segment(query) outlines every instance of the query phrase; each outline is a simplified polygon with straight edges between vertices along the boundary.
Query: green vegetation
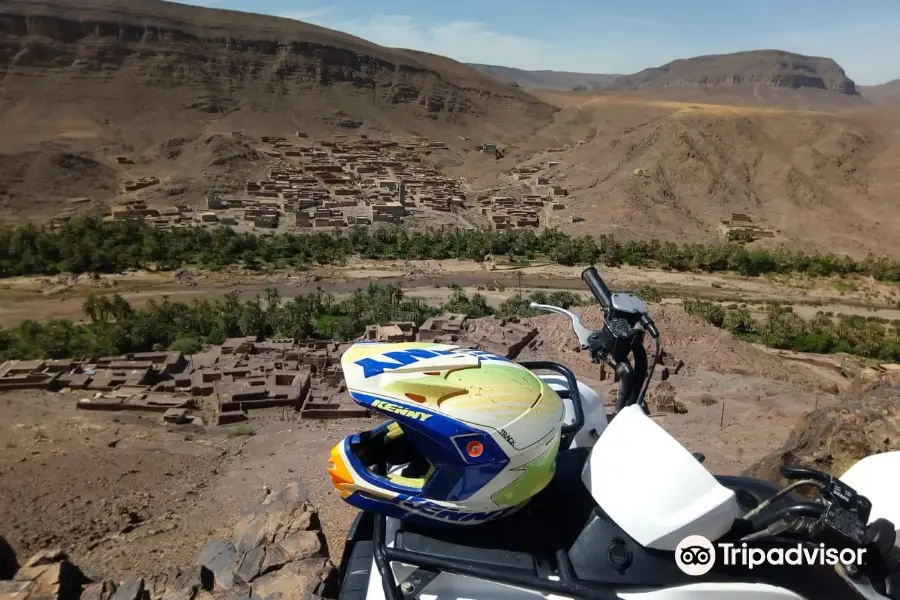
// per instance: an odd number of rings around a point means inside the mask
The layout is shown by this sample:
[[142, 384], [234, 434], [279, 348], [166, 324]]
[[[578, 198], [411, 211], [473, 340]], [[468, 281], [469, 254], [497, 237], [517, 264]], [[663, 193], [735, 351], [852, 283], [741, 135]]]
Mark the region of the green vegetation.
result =
[[237, 263], [254, 269], [261, 266], [305, 268], [317, 264], [336, 264], [354, 255], [369, 259], [443, 259], [456, 258], [483, 261], [488, 254], [515, 264], [540, 258], [564, 265], [587, 264], [649, 266], [672, 270], [707, 272], [732, 271], [748, 276], [781, 273], [801, 273], [813, 276], [867, 275], [882, 281], [900, 281], [900, 263], [887, 258], [870, 257], [861, 261], [834, 255], [811, 256], [800, 252], [774, 251], [754, 248], [737, 241], [714, 244], [677, 244], [657, 241], [620, 241], [610, 236], [576, 238], [555, 230], [472, 231], [438, 230], [417, 233], [400, 228], [378, 229], [356, 228], [338, 233], [260, 235], [234, 233], [230, 228], [191, 229], [162, 232], [140, 222], [123, 223], [80, 218], [53, 230], [30, 225], [22, 227], [0, 226], [0, 277], [73, 273], [116, 273], [132, 268], [174, 269], [188, 264], [216, 270]]
[[819, 312], [814, 318], [806, 320], [794, 313], [791, 307], [774, 304], [768, 306], [762, 319], [754, 319], [747, 307], [742, 305], [725, 306], [711, 301], [687, 298], [684, 302], [685, 311], [717, 327], [726, 329], [746, 341], [756, 342], [775, 348], [802, 352], [825, 353], [845, 353], [892, 362], [900, 362], [900, 321], [891, 321], [875, 317], [841, 315]]
[[240, 423], [234, 425], [230, 427], [228, 434], [228, 438], [249, 437], [254, 436], [255, 432], [248, 424], [244, 423]]
[[[215, 301], [172, 302], [165, 298], [150, 301], [144, 308], [133, 308], [120, 296], [89, 296], [82, 305], [86, 321], [79, 323], [57, 319], [42, 323], [26, 321], [11, 329], [0, 329], [0, 360], [104, 356], [166, 348], [192, 354], [208, 344], [218, 344], [230, 337], [253, 336], [258, 338], [285, 337], [300, 339], [318, 338], [348, 340], [360, 336], [368, 325], [410, 320], [420, 326], [428, 317], [444, 312], [464, 313], [471, 316], [528, 317], [543, 314], [529, 307], [530, 302], [568, 307], [583, 305], [586, 297], [566, 291], [548, 293], [539, 290], [526, 297], [517, 294], [505, 300], [497, 310], [492, 309], [479, 292], [468, 296], [460, 286], [451, 287], [451, 296], [440, 306], [428, 306], [419, 300], [405, 297], [400, 287], [371, 284], [341, 301], [321, 291], [284, 301], [275, 289], [269, 289], [264, 296], [243, 300], [231, 293]], [[812, 320], [803, 320], [788, 307], [771, 304], [762, 320], [756, 320], [745, 305], [724, 305], [706, 300], [685, 299], [685, 311], [747, 340], [776, 348], [822, 353], [843, 352], [889, 361], [900, 361], [900, 322], [871, 317], [819, 314]], [[653, 294], [644, 290], [649, 302]]]
[[730, 241], [743, 242], [748, 243], [754, 241], [754, 237], [753, 233], [747, 230], [739, 229], [733, 229], [728, 231], [726, 238]]
[[[416, 299], [405, 298], [399, 286], [381, 286], [373, 284], [340, 301], [320, 291], [284, 301], [274, 289], [267, 290], [265, 296], [242, 300], [234, 293], [212, 302], [196, 300], [192, 303], [172, 302], [165, 298], [150, 301], [144, 308], [134, 309], [120, 296], [89, 296], [82, 305], [86, 321], [79, 323], [57, 319], [43, 323], [24, 321], [14, 328], [0, 330], [0, 360], [104, 356], [166, 348], [187, 353], [197, 352], [206, 344], [219, 344], [229, 337], [254, 336], [258, 338], [285, 337], [300, 339], [322, 338], [347, 340], [359, 337], [370, 324], [385, 324], [391, 321], [413, 321], [419, 326], [429, 317], [442, 312], [457, 312], [479, 317], [495, 314], [481, 294], [466, 295], [461, 288], [455, 287], [449, 300], [439, 307], [429, 306]], [[571, 306], [581, 301], [581, 297], [567, 292], [550, 293], [536, 292], [527, 298], [515, 297], [510, 299], [496, 312], [497, 316], [531, 316], [538, 313], [527, 308], [530, 301]]]
[[657, 289], [651, 286], [645, 285], [638, 288], [633, 292], [635, 296], [639, 297], [647, 303], [660, 303], [662, 300], [662, 295]]
[[842, 295], [847, 292], [853, 292], [857, 291], [856, 285], [852, 283], [843, 281], [841, 280], [837, 280], [832, 284], [835, 290], [841, 293]]
[[[172, 270], [189, 264], [214, 270], [238, 264], [251, 268], [309, 268], [317, 264], [338, 264], [355, 255], [367, 259], [463, 259], [483, 261], [488, 255], [511, 265], [539, 259], [563, 265], [590, 264], [654, 267], [670, 270], [704, 272], [732, 271], [747, 276], [798, 274], [838, 277], [834, 286], [842, 292], [856, 289], [840, 277], [859, 275], [900, 284], [900, 262], [871, 256], [861, 261], [834, 255], [811, 256], [800, 252], [765, 250], [751, 247], [739, 240], [713, 244], [678, 244], [656, 241], [620, 241], [610, 236], [576, 238], [555, 230], [467, 231], [444, 230], [413, 232], [402, 229], [354, 229], [336, 233], [263, 235], [239, 234], [228, 228], [160, 231], [140, 222], [110, 223], [95, 219], [72, 220], [58, 229], [0, 226], [0, 277], [70, 273], [115, 273], [136, 268]], [[340, 302], [322, 291], [283, 302], [272, 289], [263, 297], [244, 301], [232, 294], [213, 302], [176, 303], [163, 299], [136, 310], [119, 296], [88, 298], [84, 305], [85, 323], [57, 319], [41, 324], [30, 320], [0, 332], [0, 359], [108, 355], [163, 348], [189, 352], [234, 336], [352, 339], [362, 333], [367, 325], [399, 320], [421, 323], [430, 316], [442, 311], [466, 313], [476, 318], [494, 313], [480, 293], [469, 297], [458, 286], [440, 308], [405, 298], [399, 288], [373, 285]], [[804, 321], [787, 308], [774, 305], [757, 321], [745, 306], [723, 306], [709, 301], [687, 300], [684, 309], [747, 340], [778, 348], [812, 352], [845, 352], [885, 360], [900, 361], [900, 328], [897, 323], [871, 317], [819, 315]], [[582, 296], [565, 292], [536, 292], [529, 297], [514, 296], [502, 303], [497, 316], [531, 316], [539, 314], [528, 306], [531, 301], [567, 306], [582, 303]], [[660, 302], [659, 291], [646, 286], [636, 292], [648, 302]]]

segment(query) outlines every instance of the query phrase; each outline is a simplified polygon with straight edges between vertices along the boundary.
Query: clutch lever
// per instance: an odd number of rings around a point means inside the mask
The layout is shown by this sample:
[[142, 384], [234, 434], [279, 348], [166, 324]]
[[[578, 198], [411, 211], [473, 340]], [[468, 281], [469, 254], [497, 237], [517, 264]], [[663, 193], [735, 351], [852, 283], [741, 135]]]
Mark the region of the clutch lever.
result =
[[573, 330], [583, 350], [589, 348], [589, 339], [594, 332], [583, 326], [578, 316], [567, 310], [559, 307], [531, 302], [529, 306], [533, 309], [560, 314], [568, 317], [571, 321]]

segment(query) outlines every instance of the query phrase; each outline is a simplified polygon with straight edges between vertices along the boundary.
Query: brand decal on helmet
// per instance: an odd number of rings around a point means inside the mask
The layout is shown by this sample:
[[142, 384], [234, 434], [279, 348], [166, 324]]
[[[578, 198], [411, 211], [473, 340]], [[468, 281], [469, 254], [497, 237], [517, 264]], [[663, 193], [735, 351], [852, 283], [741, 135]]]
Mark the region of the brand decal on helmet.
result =
[[414, 513], [424, 514], [436, 519], [451, 522], [482, 521], [494, 519], [514, 511], [516, 507], [505, 508], [494, 511], [482, 512], [475, 513], [458, 511], [425, 500], [417, 499], [400, 494], [400, 505]]
[[[435, 350], [417, 349], [410, 349], [386, 352], [377, 358], [363, 358], [353, 363], [363, 368], [363, 377], [367, 378], [379, 375], [387, 371], [396, 369], [422, 361], [440, 356], [450, 356], [460, 354], [473, 355], [483, 360], [489, 360], [507, 362], [512, 362], [507, 359], [485, 351], [465, 349]], [[394, 363], [382, 360], [385, 357]]]
[[376, 400], [372, 402], [371, 407], [381, 409], [391, 413], [400, 415], [419, 420], [423, 422], [430, 418], [432, 415], [421, 411], [417, 411], [405, 408], [401, 406], [380, 400]]

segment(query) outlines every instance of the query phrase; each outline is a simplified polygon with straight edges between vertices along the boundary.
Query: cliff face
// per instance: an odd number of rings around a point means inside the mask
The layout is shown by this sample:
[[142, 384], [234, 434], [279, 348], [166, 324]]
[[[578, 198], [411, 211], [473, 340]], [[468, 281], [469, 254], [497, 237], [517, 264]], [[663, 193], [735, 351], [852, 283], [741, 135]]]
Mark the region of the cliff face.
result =
[[762, 50], [721, 55], [712, 55], [678, 60], [631, 75], [620, 78], [611, 85], [617, 90], [653, 91], [681, 87], [715, 87], [758, 86], [766, 88], [799, 90], [806, 89], [828, 91], [847, 96], [858, 96], [855, 84], [835, 61], [828, 58], [807, 56], [775, 50]]
[[456, 121], [464, 117], [482, 118], [500, 112], [541, 122], [552, 114], [553, 109], [521, 91], [494, 80], [452, 60], [435, 57], [422, 61], [411, 52], [384, 48], [345, 34], [291, 20], [181, 5], [153, 0], [90, 0], [74, 3], [64, 0], [7, 0], [0, 2], [0, 87], [6, 104], [28, 97], [30, 91], [14, 84], [48, 77], [62, 84], [79, 84], [80, 100], [88, 100], [97, 87], [125, 78], [133, 85], [167, 90], [176, 88], [202, 90], [196, 108], [215, 113], [232, 110], [241, 94], [295, 96], [337, 86], [377, 107], [402, 106], [414, 116]]
[[[254, 140], [266, 135], [293, 136], [296, 131], [321, 140], [342, 133], [407, 136], [418, 135], [445, 142], [453, 152], [462, 138], [509, 143], [549, 123], [557, 110], [517, 88], [495, 80], [453, 60], [417, 52], [385, 48], [355, 37], [293, 20], [149, 0], [0, 0], [0, 219], [57, 214], [63, 201], [78, 196], [104, 202], [116, 197], [123, 181], [152, 176], [165, 181], [165, 201], [199, 201], [205, 189], [232, 188], [263, 168], [237, 148], [223, 155], [206, 142], [239, 131]], [[159, 148], [179, 148], [174, 159]], [[72, 156], [87, 165], [74, 169]]]

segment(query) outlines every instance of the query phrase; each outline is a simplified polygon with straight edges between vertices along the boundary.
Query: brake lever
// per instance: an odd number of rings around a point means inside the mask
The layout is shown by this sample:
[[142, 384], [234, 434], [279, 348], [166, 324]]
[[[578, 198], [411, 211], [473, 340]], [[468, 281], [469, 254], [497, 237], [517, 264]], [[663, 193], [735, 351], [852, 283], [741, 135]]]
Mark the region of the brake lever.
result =
[[579, 317], [570, 311], [559, 307], [531, 302], [529, 306], [533, 309], [556, 313], [566, 316], [571, 320], [573, 329], [583, 349], [589, 348], [589, 339], [594, 332], [581, 324]]

